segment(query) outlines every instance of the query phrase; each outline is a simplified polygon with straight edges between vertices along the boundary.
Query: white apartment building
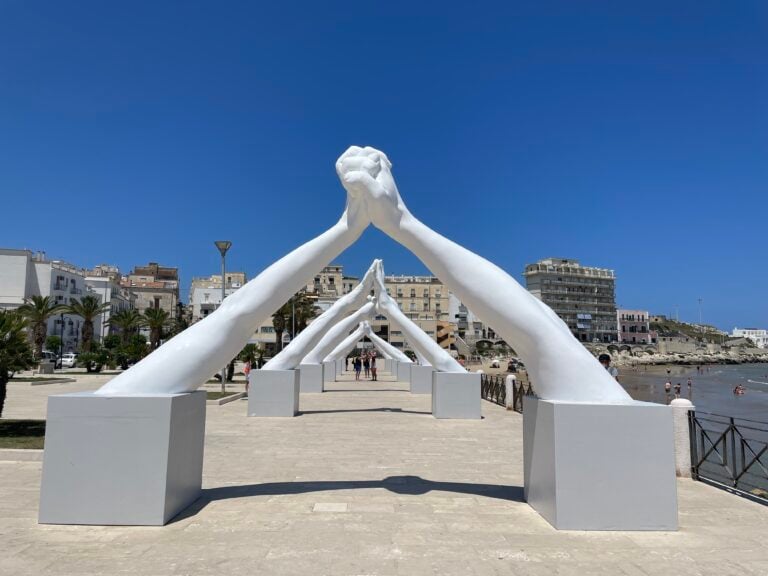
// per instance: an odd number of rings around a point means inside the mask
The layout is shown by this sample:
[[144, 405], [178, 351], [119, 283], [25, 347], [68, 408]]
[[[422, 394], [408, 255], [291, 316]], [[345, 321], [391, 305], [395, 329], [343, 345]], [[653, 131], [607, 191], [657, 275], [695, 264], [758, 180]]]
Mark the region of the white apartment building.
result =
[[748, 338], [753, 341], [758, 348], [768, 348], [768, 330], [751, 328], [744, 329], [734, 328], [731, 336], [735, 337]]
[[105, 311], [94, 324], [94, 335], [97, 340], [101, 340], [112, 331], [109, 322], [111, 316], [118, 312], [136, 308], [137, 295], [121, 285], [121, 277], [119, 271], [115, 267], [113, 272], [102, 275], [103, 265], [88, 272], [84, 280], [86, 288], [93, 294], [98, 295], [102, 302], [110, 302], [110, 309]]
[[[207, 277], [201, 277], [193, 278], [188, 302], [192, 309], [192, 322], [196, 322], [204, 318], [216, 309], [222, 303], [222, 279], [220, 274]], [[239, 272], [227, 272], [226, 277], [225, 296], [229, 296], [244, 285], [247, 281], [245, 273]]]
[[[0, 309], [15, 309], [22, 305], [26, 299], [36, 295], [52, 297], [56, 304], [67, 305], [74, 299], [80, 299], [85, 294], [92, 293], [85, 283], [86, 271], [65, 262], [48, 260], [43, 252], [34, 253], [28, 250], [0, 249]], [[60, 314], [49, 319], [47, 335], [56, 335], [62, 337], [64, 353], [77, 350], [81, 333], [82, 319], [76, 315]], [[94, 333], [99, 334], [97, 325]]]

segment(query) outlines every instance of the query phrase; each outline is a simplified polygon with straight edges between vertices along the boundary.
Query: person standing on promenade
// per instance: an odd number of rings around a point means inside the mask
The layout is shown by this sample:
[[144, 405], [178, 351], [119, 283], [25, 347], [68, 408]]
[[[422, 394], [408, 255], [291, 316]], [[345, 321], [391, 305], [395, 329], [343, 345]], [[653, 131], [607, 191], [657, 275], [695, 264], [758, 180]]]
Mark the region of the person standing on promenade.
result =
[[377, 381], [377, 375], [376, 358], [375, 356], [371, 356], [370, 363], [370, 368], [371, 376], [373, 381]]
[[599, 355], [598, 359], [600, 363], [611, 376], [618, 381], [619, 380], [618, 375], [618, 370], [610, 365], [611, 363], [611, 359], [610, 355], [604, 353]]
[[367, 354], [366, 353], [363, 357], [363, 365], [365, 378], [368, 379], [370, 376], [370, 362]]
[[243, 370], [245, 377], [246, 382], [245, 383], [245, 390], [247, 394], [249, 390], [250, 375], [251, 371], [251, 362], [252, 361], [248, 360], [246, 362]]
[[360, 357], [355, 357], [354, 361], [353, 362], [353, 366], [355, 374], [355, 380], [359, 380], [360, 379], [360, 375], [362, 364]]

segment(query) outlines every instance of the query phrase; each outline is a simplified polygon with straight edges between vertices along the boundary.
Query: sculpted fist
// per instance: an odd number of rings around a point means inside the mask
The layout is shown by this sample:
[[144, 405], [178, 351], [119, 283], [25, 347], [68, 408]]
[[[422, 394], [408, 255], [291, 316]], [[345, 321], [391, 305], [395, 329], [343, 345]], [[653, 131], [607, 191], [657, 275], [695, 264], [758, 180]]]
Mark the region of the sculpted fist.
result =
[[361, 148], [353, 145], [340, 157], [336, 164], [337, 173], [349, 196], [365, 199], [368, 217], [375, 226], [391, 236], [398, 233], [402, 217], [410, 214], [402, 201], [391, 173], [391, 163], [383, 152], [370, 147]]
[[377, 312], [389, 317], [395, 309], [399, 310], [397, 303], [387, 294], [385, 284], [383, 264], [380, 259], [376, 266], [376, 271], [374, 281], [374, 289], [376, 296], [376, 306]]
[[365, 191], [359, 186], [355, 185], [356, 176], [351, 176], [349, 183], [346, 177], [351, 174], [360, 170], [371, 169], [374, 161], [370, 160], [364, 164], [367, 157], [362, 149], [356, 146], [352, 146], [343, 153], [336, 162], [336, 170], [343, 186], [347, 192], [347, 204], [342, 220], [346, 220], [349, 229], [359, 234], [369, 225], [370, 219], [367, 213]]
[[371, 291], [373, 288], [377, 265], [381, 260], [375, 259], [371, 265], [360, 283], [351, 291], [340, 298], [343, 302], [343, 307], [356, 309], [366, 303]]

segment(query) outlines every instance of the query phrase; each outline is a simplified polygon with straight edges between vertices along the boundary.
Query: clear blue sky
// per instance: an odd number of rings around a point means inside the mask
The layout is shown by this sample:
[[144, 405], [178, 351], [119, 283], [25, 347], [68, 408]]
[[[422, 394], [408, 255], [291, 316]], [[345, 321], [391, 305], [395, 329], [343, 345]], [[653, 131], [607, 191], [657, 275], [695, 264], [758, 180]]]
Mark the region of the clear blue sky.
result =
[[[86, 267], [108, 261], [125, 270], [151, 260], [181, 268], [184, 297], [191, 277], [217, 272], [219, 260], [212, 240], [231, 239], [230, 267], [253, 274], [337, 220], [345, 199], [333, 169], [334, 160], [349, 144], [374, 145], [391, 157], [400, 189], [411, 210], [429, 225], [501, 266], [521, 281], [523, 265], [549, 255], [568, 257], [617, 270], [617, 303], [667, 314], [678, 306], [681, 319], [697, 320], [697, 298], [704, 298], [704, 319], [724, 327], [768, 324], [768, 243], [765, 239], [768, 204], [768, 6], [765, 2], [471, 2], [460, 7], [412, 2], [47, 2], [7, 0], [0, 3], [0, 246], [35, 249]], [[373, 228], [338, 260], [358, 275], [374, 257], [383, 257], [388, 272], [424, 273], [421, 263]]]

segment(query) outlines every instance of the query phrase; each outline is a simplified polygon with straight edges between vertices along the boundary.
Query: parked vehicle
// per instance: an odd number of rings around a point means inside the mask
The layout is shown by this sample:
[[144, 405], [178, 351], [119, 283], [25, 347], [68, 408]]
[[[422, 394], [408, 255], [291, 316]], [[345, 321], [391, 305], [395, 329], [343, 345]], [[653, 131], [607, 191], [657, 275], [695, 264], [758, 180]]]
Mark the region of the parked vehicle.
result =
[[55, 368], [61, 368], [61, 360], [56, 353], [46, 350], [42, 350], [41, 361], [46, 362], [50, 362], [54, 363]]
[[67, 353], [62, 356], [60, 362], [61, 368], [75, 368], [77, 361], [77, 353]]

